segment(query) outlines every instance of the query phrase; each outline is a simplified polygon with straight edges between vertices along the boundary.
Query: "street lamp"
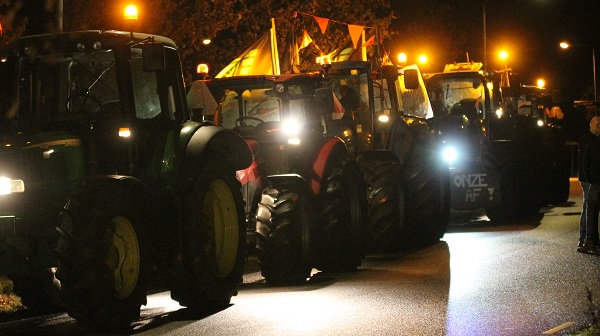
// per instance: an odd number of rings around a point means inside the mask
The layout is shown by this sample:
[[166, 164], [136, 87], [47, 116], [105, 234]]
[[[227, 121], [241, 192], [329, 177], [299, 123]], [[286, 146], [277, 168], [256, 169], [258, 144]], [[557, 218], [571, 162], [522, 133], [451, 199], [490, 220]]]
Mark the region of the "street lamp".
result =
[[504, 74], [503, 78], [505, 79], [504, 84], [503, 86], [508, 87], [510, 86], [508, 69], [507, 64], [508, 53], [506, 51], [502, 50], [501, 52], [500, 50], [499, 57], [500, 59], [504, 60]]
[[401, 64], [405, 64], [407, 61], [407, 57], [406, 53], [399, 53], [398, 58], [399, 63]]
[[484, 70], [487, 70], [487, 47], [486, 42], [487, 44], [486, 37], [486, 5], [489, 1], [490, 0], [485, 0], [483, 4], [483, 39], [484, 59]]
[[[590, 45], [588, 45], [592, 50], [592, 57], [593, 73], [593, 77], [594, 97], [594, 101], [598, 100], [597, 99], [597, 93], [596, 72], [596, 68], [595, 51], [594, 47]], [[558, 45], [563, 49], [567, 49], [571, 47], [571, 45], [567, 42], [562, 42]]]
[[543, 88], [544, 88], [546, 83], [545, 84], [545, 80], [540, 78], [540, 79], [537, 80], [537, 86]]
[[424, 64], [426, 64], [428, 60], [428, 57], [425, 55], [419, 55], [418, 59], [419, 63]]

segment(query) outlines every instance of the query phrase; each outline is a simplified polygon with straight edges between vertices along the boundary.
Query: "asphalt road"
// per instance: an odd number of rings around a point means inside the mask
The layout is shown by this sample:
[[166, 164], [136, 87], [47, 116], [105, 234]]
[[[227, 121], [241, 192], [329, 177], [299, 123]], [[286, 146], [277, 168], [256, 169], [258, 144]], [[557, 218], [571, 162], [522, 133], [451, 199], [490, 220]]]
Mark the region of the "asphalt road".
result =
[[[367, 257], [359, 271], [352, 273], [328, 274], [317, 273], [303, 286], [277, 287], [267, 286], [258, 272], [246, 274], [238, 296], [233, 298], [230, 306], [220, 311], [193, 312], [179, 306], [168, 298], [168, 292], [150, 295], [148, 306], [143, 307], [141, 319], [134, 324], [131, 333], [138, 335], [483, 335], [562, 335], [586, 326], [596, 317], [600, 319], [600, 257], [576, 253], [579, 217], [581, 209], [581, 192], [577, 182], [572, 180], [570, 202], [560, 207], [544, 208], [538, 219], [501, 226], [490, 224], [486, 217], [476, 213], [453, 213], [453, 225], [440, 243], [421, 250], [397, 255], [374, 255]], [[18, 320], [0, 324], [0, 335], [78, 335], [84, 333], [65, 313]]]

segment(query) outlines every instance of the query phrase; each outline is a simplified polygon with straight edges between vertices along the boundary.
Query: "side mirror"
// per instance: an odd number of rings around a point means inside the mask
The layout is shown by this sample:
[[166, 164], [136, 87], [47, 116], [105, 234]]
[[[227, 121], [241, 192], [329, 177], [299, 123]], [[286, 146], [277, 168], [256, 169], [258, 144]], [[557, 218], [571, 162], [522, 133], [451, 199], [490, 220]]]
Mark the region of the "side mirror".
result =
[[165, 55], [163, 46], [161, 44], [153, 43], [150, 43], [142, 45], [142, 52], [143, 70], [146, 72], [164, 71], [166, 67], [165, 62]]
[[419, 74], [418, 70], [414, 69], [407, 69], [405, 70], [404, 71], [404, 82], [405, 88], [411, 90], [418, 89], [420, 86], [419, 78]]

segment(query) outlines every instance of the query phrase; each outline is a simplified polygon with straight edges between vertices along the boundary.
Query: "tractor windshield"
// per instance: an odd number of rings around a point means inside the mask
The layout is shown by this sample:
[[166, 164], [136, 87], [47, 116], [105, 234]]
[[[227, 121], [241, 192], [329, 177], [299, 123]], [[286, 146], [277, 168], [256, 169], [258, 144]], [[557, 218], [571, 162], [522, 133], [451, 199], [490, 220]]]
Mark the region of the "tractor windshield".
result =
[[486, 94], [487, 88], [479, 75], [468, 76], [462, 75], [447, 75], [442, 74], [431, 78], [428, 82], [427, 88], [431, 102], [432, 107], [436, 116], [449, 115], [464, 115], [470, 118], [477, 117], [481, 119], [485, 118], [486, 111], [488, 105], [489, 94]]
[[[96, 52], [76, 53], [53, 53], [40, 55], [33, 57], [9, 58], [3, 66], [2, 99], [2, 125], [20, 131], [38, 131], [59, 129], [65, 125], [84, 125], [122, 113], [121, 106], [118, 73], [114, 53], [110, 50]], [[161, 102], [158, 95], [157, 73], [143, 71], [142, 52], [139, 48], [132, 48], [130, 63], [137, 119], [152, 119], [161, 115]], [[166, 103], [168, 111], [163, 115], [172, 118], [174, 108], [168, 108], [173, 105]]]
[[248, 89], [226, 89], [219, 101], [218, 123], [224, 127], [231, 129], [242, 126], [256, 126], [261, 123], [270, 123], [275, 125], [279, 122], [295, 121], [301, 127], [308, 123], [320, 122], [320, 112], [314, 110], [323, 105], [315, 101], [314, 92], [310, 92], [309, 87], [302, 85], [286, 85], [283, 92], [277, 93], [269, 84], [268, 87]]

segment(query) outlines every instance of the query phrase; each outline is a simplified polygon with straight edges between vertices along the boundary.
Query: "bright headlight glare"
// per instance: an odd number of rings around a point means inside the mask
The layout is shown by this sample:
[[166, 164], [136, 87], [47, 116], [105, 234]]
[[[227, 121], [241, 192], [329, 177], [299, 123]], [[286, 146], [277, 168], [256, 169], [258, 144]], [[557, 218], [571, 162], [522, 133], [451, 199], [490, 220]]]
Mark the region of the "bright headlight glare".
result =
[[453, 163], [458, 157], [458, 151], [453, 147], [445, 147], [442, 152], [442, 156], [445, 161], [449, 163]]
[[296, 137], [293, 137], [288, 139], [288, 144], [295, 145], [299, 145], [301, 141], [300, 142], [300, 138]]
[[6, 177], [0, 177], [0, 195], [5, 195], [13, 193], [22, 192], [24, 192], [24, 182], [21, 180], [12, 180]]
[[286, 134], [290, 136], [294, 136], [299, 134], [301, 130], [301, 125], [295, 120], [291, 119], [283, 122], [282, 126], [283, 130]]
[[495, 112], [498, 118], [502, 117], [503, 113], [503, 112], [502, 108], [500, 108], [495, 111], [497, 112]]
[[384, 114], [382, 116], [381, 114], [378, 118], [379, 121], [382, 122], [388, 122], [389, 120], [389, 116]]
[[537, 123], [537, 125], [541, 127], [544, 126], [544, 121], [542, 120], [538, 120]]

